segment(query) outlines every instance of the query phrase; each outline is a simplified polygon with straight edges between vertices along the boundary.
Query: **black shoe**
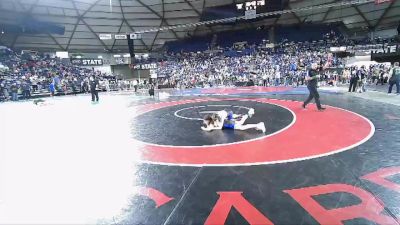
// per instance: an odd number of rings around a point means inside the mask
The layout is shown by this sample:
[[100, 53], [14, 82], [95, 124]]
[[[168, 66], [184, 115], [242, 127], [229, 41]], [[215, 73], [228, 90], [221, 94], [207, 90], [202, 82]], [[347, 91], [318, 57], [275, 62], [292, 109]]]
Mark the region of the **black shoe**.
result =
[[304, 109], [306, 109], [306, 106], [303, 102], [302, 107]]
[[322, 111], [326, 110], [326, 108], [322, 107], [318, 109], [318, 111]]

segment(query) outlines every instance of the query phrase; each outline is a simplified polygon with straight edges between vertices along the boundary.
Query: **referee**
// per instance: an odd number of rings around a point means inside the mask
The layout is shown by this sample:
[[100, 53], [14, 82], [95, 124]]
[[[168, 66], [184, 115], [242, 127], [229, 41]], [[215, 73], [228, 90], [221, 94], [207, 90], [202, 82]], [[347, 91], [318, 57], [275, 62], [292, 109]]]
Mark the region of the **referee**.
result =
[[308, 77], [306, 77], [306, 81], [307, 79], [308, 81], [307, 87], [309, 91], [309, 96], [302, 106], [304, 108], [306, 108], [307, 104], [314, 98], [318, 109], [319, 111], [323, 111], [326, 109], [322, 107], [319, 98], [319, 94], [317, 90], [317, 81], [320, 76], [318, 73], [317, 69], [318, 65], [315, 63], [314, 62], [311, 66], [311, 69], [308, 70]]
[[93, 104], [96, 100], [97, 103], [99, 101], [99, 97], [97, 87], [98, 89], [99, 82], [95, 76], [93, 74], [90, 78], [89, 84], [90, 88], [90, 90], [92, 98], [92, 99]]

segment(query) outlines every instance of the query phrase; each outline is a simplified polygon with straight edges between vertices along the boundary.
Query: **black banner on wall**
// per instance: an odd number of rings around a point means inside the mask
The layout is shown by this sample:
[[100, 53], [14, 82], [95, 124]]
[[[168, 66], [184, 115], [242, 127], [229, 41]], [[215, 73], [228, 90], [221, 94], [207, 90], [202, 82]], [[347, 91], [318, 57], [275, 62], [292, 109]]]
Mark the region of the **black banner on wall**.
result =
[[79, 59], [75, 58], [76, 59], [71, 59], [71, 63], [74, 65], [79, 66], [99, 66], [103, 65], [103, 60], [101, 59], [95, 59], [83, 58]]

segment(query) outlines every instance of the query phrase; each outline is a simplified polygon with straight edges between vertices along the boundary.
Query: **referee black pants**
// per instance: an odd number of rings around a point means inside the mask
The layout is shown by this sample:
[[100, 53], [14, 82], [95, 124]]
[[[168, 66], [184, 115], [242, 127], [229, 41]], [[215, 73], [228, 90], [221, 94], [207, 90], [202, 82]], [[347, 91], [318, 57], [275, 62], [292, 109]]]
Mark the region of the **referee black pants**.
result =
[[350, 81], [349, 92], [355, 92], [357, 85], [358, 81], [359, 80], [355, 78], [351, 78]]
[[98, 91], [96, 90], [91, 90], [92, 102], [96, 101], [94, 100], [99, 101]]
[[308, 97], [304, 103], [304, 107], [305, 106], [310, 103], [312, 99], [315, 99], [316, 104], [318, 109], [321, 109], [322, 108], [321, 105], [319, 98], [319, 94], [317, 90], [317, 87], [315, 86], [310, 86], [308, 85], [307, 87], [309, 91], [310, 92]]

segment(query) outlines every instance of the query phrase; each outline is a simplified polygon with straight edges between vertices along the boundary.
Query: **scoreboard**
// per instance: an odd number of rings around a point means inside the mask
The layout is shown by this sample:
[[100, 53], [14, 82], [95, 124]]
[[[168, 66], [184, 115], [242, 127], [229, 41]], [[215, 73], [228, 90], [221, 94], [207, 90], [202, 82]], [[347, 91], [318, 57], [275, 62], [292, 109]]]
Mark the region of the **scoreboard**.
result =
[[[246, 12], [251, 12], [249, 16], [262, 13], [278, 11], [283, 10], [286, 4], [284, 0], [247, 0], [246, 2], [238, 3], [234, 3], [226, 5], [214, 7], [209, 7], [204, 9], [201, 17], [201, 21], [206, 21], [229, 18], [245, 16]], [[267, 17], [269, 18], [279, 17], [281, 15], [272, 15]], [[256, 10], [254, 11], [251, 10]]]
[[240, 10], [247, 10], [245, 11], [252, 10], [256, 10], [258, 6], [259, 7], [265, 6], [265, 0], [256, 0], [252, 1], [241, 3], [236, 4], [237, 9]]

